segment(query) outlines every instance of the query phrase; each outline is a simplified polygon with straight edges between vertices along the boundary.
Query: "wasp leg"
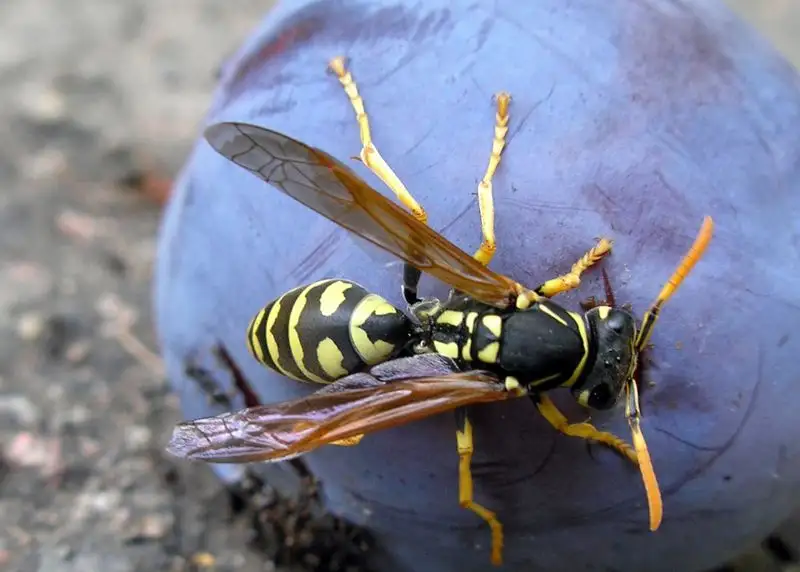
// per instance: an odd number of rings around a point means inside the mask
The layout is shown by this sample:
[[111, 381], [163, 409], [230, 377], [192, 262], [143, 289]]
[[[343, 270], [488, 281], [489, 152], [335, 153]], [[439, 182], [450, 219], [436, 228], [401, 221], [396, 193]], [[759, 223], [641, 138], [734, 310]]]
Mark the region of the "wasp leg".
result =
[[494, 229], [494, 207], [492, 181], [495, 172], [500, 162], [502, 153], [506, 144], [506, 136], [508, 131], [510, 95], [505, 92], [496, 93], [497, 108], [493, 142], [488, 166], [483, 178], [478, 185], [478, 199], [480, 212], [483, 241], [473, 257], [486, 266], [490, 263], [496, 251], [496, 243]]
[[611, 251], [612, 241], [604, 238], [599, 240], [595, 247], [586, 252], [571, 268], [569, 272], [558, 277], [547, 281], [534, 290], [536, 293], [549, 298], [578, 287], [582, 273], [597, 263]]
[[[367, 113], [356, 83], [351, 74], [346, 68], [344, 58], [340, 56], [329, 61], [329, 68], [335, 73], [346, 93], [355, 112], [359, 126], [362, 149], [359, 156], [362, 162], [396, 195], [398, 199], [412, 214], [420, 222], [427, 224], [427, 214], [423, 207], [419, 204], [381, 155], [373, 142]], [[405, 264], [403, 280], [403, 295], [409, 305], [418, 302], [417, 289], [421, 276], [421, 272], [409, 264]]]
[[330, 445], [343, 446], [353, 446], [358, 445], [361, 440], [362, 440], [365, 435], [361, 434], [350, 437], [336, 441], [330, 443]]
[[638, 457], [633, 447], [620, 438], [610, 433], [601, 431], [588, 423], [570, 423], [547, 395], [538, 395], [533, 397], [538, 409], [545, 419], [556, 429], [566, 435], [577, 437], [601, 443], [611, 448], [638, 466]]
[[483, 519], [490, 526], [492, 543], [491, 550], [491, 560], [494, 565], [500, 565], [502, 561], [503, 537], [503, 525], [497, 518], [495, 513], [478, 504], [473, 501], [473, 487], [471, 471], [471, 460], [474, 449], [472, 427], [465, 409], [461, 408], [456, 410], [457, 434], [457, 445], [459, 457], [459, 500], [460, 506], [473, 512]]

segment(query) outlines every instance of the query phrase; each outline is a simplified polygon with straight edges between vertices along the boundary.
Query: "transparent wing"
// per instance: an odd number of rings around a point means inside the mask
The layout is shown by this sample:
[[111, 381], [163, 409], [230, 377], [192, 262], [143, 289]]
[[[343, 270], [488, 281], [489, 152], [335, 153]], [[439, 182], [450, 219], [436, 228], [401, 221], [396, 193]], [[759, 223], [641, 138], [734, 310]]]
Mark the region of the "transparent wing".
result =
[[205, 133], [206, 139], [216, 151], [325, 217], [432, 276], [484, 303], [503, 308], [512, 305], [521, 287], [512, 280], [490, 270], [428, 226], [418, 221], [401, 207], [373, 189], [349, 168], [323, 151], [308, 146], [283, 134], [252, 125], [240, 123], [221, 123], [210, 126]]
[[465, 405], [505, 400], [513, 397], [495, 375], [484, 372], [473, 371], [435, 376], [425, 376], [387, 383], [367, 374], [357, 374], [346, 377], [307, 397], [287, 402], [250, 408], [235, 412], [181, 423], [175, 429], [167, 450], [176, 456], [213, 462], [236, 463], [286, 460], [335, 441], [400, 425]]

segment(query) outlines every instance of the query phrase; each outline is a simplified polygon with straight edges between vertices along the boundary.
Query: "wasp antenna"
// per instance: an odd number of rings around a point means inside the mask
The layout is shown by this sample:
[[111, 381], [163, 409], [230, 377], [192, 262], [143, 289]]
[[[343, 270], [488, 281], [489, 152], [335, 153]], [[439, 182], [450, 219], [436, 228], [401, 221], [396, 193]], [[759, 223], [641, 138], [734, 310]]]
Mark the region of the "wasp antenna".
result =
[[606, 303], [608, 306], [615, 307], [617, 306], [613, 288], [610, 281], [609, 277], [605, 268], [602, 268], [601, 271], [604, 288], [606, 299]]
[[713, 219], [706, 215], [693, 244], [663, 288], [653, 304], [644, 315], [636, 342], [637, 351], [641, 351], [648, 342], [654, 326], [658, 318], [662, 306], [675, 292], [702, 256], [711, 240], [713, 229]]
[[627, 390], [626, 415], [632, 434], [633, 445], [637, 455], [639, 467], [646, 493], [650, 518], [650, 530], [654, 531], [658, 529], [661, 523], [663, 515], [663, 504], [660, 490], [646, 443], [640, 425], [640, 412], [638, 398], [638, 391], [635, 380], [631, 379], [626, 386]]

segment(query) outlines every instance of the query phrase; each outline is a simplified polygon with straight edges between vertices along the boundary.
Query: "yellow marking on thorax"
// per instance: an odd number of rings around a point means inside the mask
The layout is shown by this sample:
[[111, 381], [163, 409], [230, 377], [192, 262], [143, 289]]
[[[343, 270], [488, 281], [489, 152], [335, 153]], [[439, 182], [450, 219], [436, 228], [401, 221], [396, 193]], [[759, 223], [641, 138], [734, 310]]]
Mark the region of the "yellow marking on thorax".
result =
[[469, 312], [466, 317], [466, 327], [471, 334], [474, 330], [474, 325], [477, 318], [478, 314], [477, 312]]
[[582, 341], [584, 350], [583, 355], [579, 363], [576, 367], [569, 379], [562, 383], [562, 387], [571, 387], [580, 375], [586, 365], [589, 353], [589, 341], [583, 316], [574, 312], [568, 312], [569, 315], [577, 325]]
[[257, 334], [257, 329], [259, 328], [265, 317], [265, 309], [262, 308], [254, 317], [251, 321], [249, 328], [250, 336], [248, 342], [248, 348], [258, 362], [264, 364], [265, 362], [264, 349], [258, 339]]
[[461, 354], [462, 352], [462, 359], [466, 361], [472, 361], [471, 353], [471, 349], [472, 341], [469, 337], [466, 342], [462, 347]]
[[507, 376], [504, 381], [505, 389], [508, 391], [515, 391], [521, 389], [521, 385], [519, 381], [516, 377], [511, 376]]
[[500, 338], [502, 329], [502, 318], [497, 315], [487, 315], [482, 318], [483, 325], [497, 338]]
[[478, 359], [484, 363], [496, 363], [499, 352], [500, 345], [498, 341], [494, 341], [496, 342], [492, 342], [479, 351], [477, 355]]
[[443, 342], [435, 340], [434, 339], [433, 344], [436, 352], [449, 358], [458, 359], [459, 355], [459, 350], [458, 346], [456, 342]]
[[611, 307], [607, 306], [598, 306], [597, 309], [598, 314], [601, 320], [606, 320], [611, 310]]
[[382, 340], [372, 342], [366, 332], [362, 327], [371, 315], [385, 315], [397, 312], [395, 308], [380, 296], [373, 294], [369, 294], [357, 304], [351, 317], [349, 327], [350, 338], [356, 351], [364, 362], [369, 365], [373, 365], [383, 362], [395, 349], [395, 345]]
[[437, 317], [436, 322], [437, 324], [450, 325], [456, 327], [460, 325], [464, 319], [464, 313], [459, 311], [449, 310], [445, 310]]
[[287, 294], [283, 294], [273, 305], [267, 317], [267, 322], [265, 331], [268, 351], [277, 370], [284, 375], [292, 379], [299, 381], [305, 381], [290, 372], [282, 367], [279, 360], [279, 347], [276, 339], [272, 331], [277, 318], [280, 314], [282, 301]]
[[567, 322], [550, 309], [550, 308], [543, 304], [539, 304], [539, 309], [546, 314], [566, 327], [568, 326]]
[[342, 365], [344, 358], [343, 354], [334, 341], [328, 337], [321, 341], [316, 348], [317, 358], [322, 368], [330, 378], [336, 380], [348, 374], [348, 372]]
[[320, 311], [322, 315], [328, 317], [334, 314], [345, 300], [345, 292], [352, 287], [352, 284], [341, 281], [334, 281], [325, 288], [320, 297]]
[[319, 383], [327, 383], [326, 381], [307, 369], [303, 361], [304, 357], [304, 349], [299, 336], [297, 329], [302, 312], [305, 307], [307, 300], [307, 295], [310, 290], [324, 281], [320, 281], [310, 285], [303, 289], [292, 306], [289, 318], [289, 339], [292, 356], [297, 366], [305, 377], [312, 381]]

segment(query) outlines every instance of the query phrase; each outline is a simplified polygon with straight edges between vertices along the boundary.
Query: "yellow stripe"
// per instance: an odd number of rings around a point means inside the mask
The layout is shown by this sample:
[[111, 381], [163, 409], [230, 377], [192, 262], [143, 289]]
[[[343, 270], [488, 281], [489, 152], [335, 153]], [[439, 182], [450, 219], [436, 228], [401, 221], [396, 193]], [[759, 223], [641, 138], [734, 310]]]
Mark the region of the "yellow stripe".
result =
[[468, 312], [466, 319], [466, 327], [469, 332], [472, 333], [474, 329], [474, 323], [477, 318], [478, 314], [477, 312]]
[[487, 315], [482, 318], [483, 325], [497, 338], [500, 338], [502, 329], [502, 318], [497, 315]]
[[567, 312], [577, 325], [582, 339], [584, 350], [582, 358], [569, 379], [562, 384], [562, 387], [571, 387], [575, 382], [585, 367], [589, 352], [589, 342], [583, 318], [581, 315], [574, 312]]
[[459, 351], [457, 343], [453, 342], [444, 342], [433, 340], [434, 347], [436, 352], [440, 354], [450, 358], [457, 359], [459, 355]]
[[306, 368], [303, 361], [304, 357], [304, 351], [297, 328], [303, 310], [306, 304], [308, 292], [313, 288], [328, 281], [324, 280], [312, 284], [303, 289], [292, 306], [289, 318], [288, 330], [291, 353], [295, 363], [305, 377], [310, 380], [319, 383], [327, 383], [327, 381], [316, 375]]
[[499, 342], [495, 341], [490, 343], [478, 352], [477, 356], [479, 360], [485, 363], [496, 363], [499, 352]]
[[334, 380], [347, 375], [347, 371], [342, 365], [344, 358], [343, 354], [337, 345], [331, 338], [327, 337], [318, 344], [316, 351], [318, 360], [322, 368], [329, 377]]
[[562, 318], [556, 314], [549, 308], [544, 304], [539, 303], [539, 309], [555, 320], [562, 324], [563, 326], [568, 327], [567, 322]]
[[471, 352], [471, 345], [472, 341], [469, 337], [466, 342], [462, 348], [462, 358], [466, 361], [472, 361]]
[[379, 316], [393, 314], [397, 312], [396, 308], [381, 298], [382, 303], [378, 305], [374, 310], [374, 315]]
[[459, 326], [462, 322], [464, 318], [463, 312], [456, 311], [450, 310], [445, 310], [438, 316], [436, 320], [437, 324], [450, 325], [455, 327]]
[[298, 381], [305, 381], [286, 370], [281, 365], [279, 359], [279, 347], [275, 337], [272, 331], [275, 322], [281, 311], [281, 305], [285, 296], [294, 291], [290, 291], [279, 298], [273, 305], [267, 317], [266, 333], [267, 347], [268, 351], [277, 370], [285, 376]]
[[251, 321], [250, 328], [250, 336], [248, 342], [248, 348], [258, 362], [263, 364], [265, 363], [265, 359], [263, 351], [264, 349], [259, 341], [257, 337], [257, 330], [260, 326], [265, 316], [265, 310], [263, 307]]
[[352, 284], [341, 281], [334, 281], [325, 288], [320, 297], [320, 311], [322, 315], [328, 317], [334, 314], [341, 304], [345, 302], [345, 292], [352, 287]]
[[395, 308], [380, 296], [373, 294], [369, 294], [358, 303], [351, 316], [349, 326], [350, 338], [354, 348], [364, 362], [369, 365], [373, 365], [383, 362], [395, 349], [395, 345], [382, 340], [377, 340], [373, 343], [362, 326], [371, 315], [384, 315], [396, 312]]

